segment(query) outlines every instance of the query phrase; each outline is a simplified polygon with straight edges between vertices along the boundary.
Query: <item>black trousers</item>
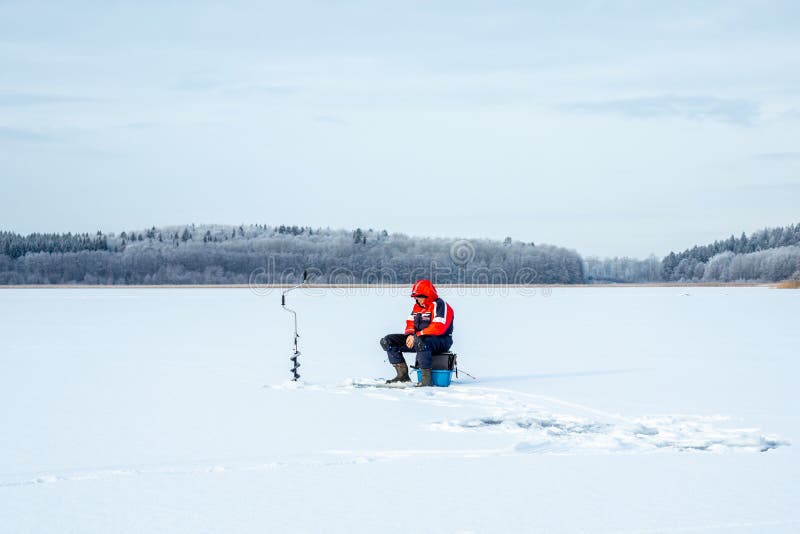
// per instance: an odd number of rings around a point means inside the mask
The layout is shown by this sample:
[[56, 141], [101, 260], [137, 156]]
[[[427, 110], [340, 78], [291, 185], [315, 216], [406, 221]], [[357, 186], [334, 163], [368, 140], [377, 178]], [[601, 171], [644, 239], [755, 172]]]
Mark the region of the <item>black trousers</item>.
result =
[[415, 341], [413, 346], [410, 350], [405, 344], [408, 334], [389, 334], [380, 340], [380, 345], [387, 353], [390, 363], [395, 364], [406, 363], [402, 353], [407, 352], [417, 352], [417, 361], [420, 368], [429, 369], [432, 367], [432, 356], [449, 350], [453, 343], [452, 336], [415, 336]]

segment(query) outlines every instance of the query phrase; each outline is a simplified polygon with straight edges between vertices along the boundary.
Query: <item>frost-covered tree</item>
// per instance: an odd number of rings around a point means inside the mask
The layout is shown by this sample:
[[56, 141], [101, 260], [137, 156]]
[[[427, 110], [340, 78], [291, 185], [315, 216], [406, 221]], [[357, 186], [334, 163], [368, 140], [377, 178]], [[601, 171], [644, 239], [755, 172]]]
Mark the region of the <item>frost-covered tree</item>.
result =
[[602, 259], [594, 257], [586, 258], [584, 267], [588, 283], [625, 283], [636, 282], [640, 283], [661, 281], [661, 263], [654, 255], [650, 255], [646, 260], [624, 257], [620, 258], [616, 257]]
[[[791, 262], [791, 253], [786, 251], [758, 256], [747, 256], [753, 253], [772, 250], [778, 251], [787, 247], [800, 246], [800, 224], [792, 224], [786, 227], [766, 229], [755, 232], [749, 236], [744, 233], [737, 239], [732, 235], [724, 240], [719, 240], [709, 245], [695, 246], [682, 252], [668, 254], [662, 262], [662, 277], [667, 281], [756, 280], [778, 280], [789, 267], [777, 268], [774, 264]], [[717, 278], [718, 273], [722, 273], [722, 265], [730, 259], [726, 273], [719, 276], [734, 278]], [[768, 257], [773, 259], [770, 261], [757, 260]], [[730, 257], [727, 252], [736, 255]]]
[[390, 282], [406, 283], [417, 277], [432, 277], [439, 282], [550, 283], [577, 283], [585, 280], [583, 259], [574, 251], [546, 245], [532, 246], [528, 243], [485, 240], [472, 240], [464, 258], [453, 256], [453, 240], [426, 238], [420, 239], [381, 231], [314, 229], [296, 225], [273, 227], [264, 225], [238, 226], [196, 225], [195, 229], [204, 239], [194, 242], [190, 227], [149, 228], [149, 234], [167, 238], [139, 240], [137, 235], [148, 236], [148, 231], [131, 231], [111, 236], [68, 235], [58, 247], [45, 246], [31, 247], [39, 238], [3, 234], [0, 279], [3, 283], [86, 283], [123, 284], [248, 283], [253, 273], [264, 272], [258, 281], [276, 283], [294, 281], [304, 269], [311, 269], [320, 282], [343, 280], [364, 283]]

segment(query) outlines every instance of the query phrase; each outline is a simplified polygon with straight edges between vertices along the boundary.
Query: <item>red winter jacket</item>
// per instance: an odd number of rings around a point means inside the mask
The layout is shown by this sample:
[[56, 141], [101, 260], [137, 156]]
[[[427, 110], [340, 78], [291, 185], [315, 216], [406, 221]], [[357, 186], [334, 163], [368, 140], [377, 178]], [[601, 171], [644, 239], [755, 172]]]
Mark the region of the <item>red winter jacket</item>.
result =
[[411, 296], [424, 295], [428, 297], [424, 302], [424, 306], [420, 306], [416, 301], [411, 313], [408, 317], [406, 323], [405, 334], [410, 335], [452, 336], [453, 328], [454, 312], [451, 306], [439, 297], [434, 285], [428, 280], [419, 280], [413, 286]]

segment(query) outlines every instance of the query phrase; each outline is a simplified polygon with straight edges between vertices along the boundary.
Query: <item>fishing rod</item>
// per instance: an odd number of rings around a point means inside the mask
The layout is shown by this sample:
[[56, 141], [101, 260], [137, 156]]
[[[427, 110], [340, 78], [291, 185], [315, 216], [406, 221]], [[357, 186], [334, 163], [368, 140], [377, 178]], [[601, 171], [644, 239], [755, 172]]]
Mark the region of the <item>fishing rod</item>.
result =
[[297, 323], [297, 315], [296, 311], [286, 306], [286, 294], [302, 286], [306, 283], [309, 274], [304, 269], [302, 282], [294, 286], [283, 291], [281, 297], [281, 304], [284, 310], [293, 314], [294, 320], [293, 354], [289, 360], [293, 362], [293, 366], [290, 370], [293, 375], [292, 381], [297, 381], [300, 376], [297, 371], [300, 366], [298, 359], [301, 353], [298, 349], [298, 340], [300, 336], [298, 332]]

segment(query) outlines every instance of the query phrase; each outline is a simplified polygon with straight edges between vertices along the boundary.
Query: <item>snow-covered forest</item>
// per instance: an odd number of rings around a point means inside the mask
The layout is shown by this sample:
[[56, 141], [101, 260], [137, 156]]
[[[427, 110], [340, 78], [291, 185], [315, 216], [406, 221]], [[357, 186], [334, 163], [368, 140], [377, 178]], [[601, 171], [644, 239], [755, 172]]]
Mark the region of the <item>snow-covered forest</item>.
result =
[[789, 279], [800, 279], [800, 223], [787, 226], [760, 230], [748, 236], [744, 233], [738, 238], [732, 236], [726, 240], [716, 241], [709, 245], [697, 246], [676, 254], [671, 252], [662, 261], [661, 277], [666, 281], [696, 282], [701, 281], [711, 282], [748, 281], [775, 281]]
[[587, 257], [584, 262], [584, 271], [587, 283], [644, 283], [661, 281], [661, 262], [656, 256], [652, 255], [644, 260], [626, 257], [601, 258], [595, 257]]
[[163, 284], [292, 283], [307, 269], [312, 280], [321, 283], [349, 284], [353, 283], [402, 284], [426, 276], [440, 283], [495, 284], [579, 283], [584, 281], [583, 261], [577, 252], [553, 246], [519, 242], [508, 238], [503, 241], [420, 238], [369, 229], [352, 231], [292, 226], [243, 225], [239, 226], [207, 225], [153, 228], [143, 231], [126, 231], [119, 234], [76, 235], [35, 234], [25, 237], [10, 233], [0, 233], [0, 284], [49, 284], [72, 283], [99, 284]]
[[105, 234], [33, 234], [26, 236], [0, 231], [0, 284], [248, 284], [293, 283], [306, 270], [317, 283], [352, 284], [403, 284], [424, 276], [441, 283], [490, 284], [546, 284], [603, 283], [775, 281], [800, 278], [800, 224], [760, 231], [669, 254], [664, 258], [582, 258], [576, 251], [560, 247], [512, 240], [422, 238], [372, 229], [340, 230], [280, 225], [189, 225]]

